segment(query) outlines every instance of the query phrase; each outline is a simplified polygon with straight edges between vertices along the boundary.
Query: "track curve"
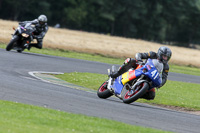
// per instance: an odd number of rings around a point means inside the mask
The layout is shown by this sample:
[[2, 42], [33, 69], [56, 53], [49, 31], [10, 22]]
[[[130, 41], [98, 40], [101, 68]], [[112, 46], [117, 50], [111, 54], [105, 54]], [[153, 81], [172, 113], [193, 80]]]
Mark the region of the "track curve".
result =
[[[170, 131], [176, 132], [187, 133], [198, 133], [200, 130], [199, 123], [200, 125], [200, 116], [175, 111], [139, 103], [133, 103], [129, 105], [123, 103], [119, 100], [115, 98], [103, 99], [99, 99], [96, 94], [74, 89], [72, 88], [56, 85], [47, 83], [37, 79], [29, 75], [28, 72], [32, 71], [75, 72], [73, 71], [99, 73], [105, 74], [107, 69], [112, 66], [108, 64], [76, 59], [67, 58], [43, 55], [27, 53], [19, 53], [12, 51], [7, 53], [4, 49], [0, 49], [0, 76], [0, 100], [16, 101], [22, 103], [36, 105], [64, 111], [73, 113], [84, 114], [89, 116], [93, 116], [115, 120], [126, 123]], [[179, 81], [188, 80], [186, 75], [179, 77], [181, 75], [174, 73], [169, 74], [169, 79], [174, 78]], [[197, 83], [200, 83], [200, 77], [196, 76], [197, 80]], [[190, 82], [194, 82], [191, 79]]]

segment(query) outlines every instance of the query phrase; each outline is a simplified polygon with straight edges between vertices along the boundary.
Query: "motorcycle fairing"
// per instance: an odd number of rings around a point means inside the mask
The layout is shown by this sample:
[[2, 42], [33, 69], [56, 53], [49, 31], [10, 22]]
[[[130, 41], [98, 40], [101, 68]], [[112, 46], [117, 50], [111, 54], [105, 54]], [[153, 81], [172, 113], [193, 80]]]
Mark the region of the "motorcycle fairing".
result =
[[[147, 76], [152, 82], [153, 83], [151, 87], [149, 89], [160, 86], [161, 82], [161, 80], [158, 72], [153, 63], [151, 59], [148, 59], [146, 64], [144, 66], [140, 67], [137, 68], [137, 69], [129, 71], [116, 78], [113, 84], [112, 86], [111, 84], [111, 88], [113, 88], [116, 95], [117, 94], [121, 94], [122, 89], [125, 84], [126, 83], [134, 79], [134, 78], [138, 78], [139, 77], [143, 74]], [[148, 71], [144, 73], [143, 70], [145, 69]]]
[[124, 86], [127, 82], [128, 82], [134, 79], [139, 77], [142, 73], [142, 70], [141, 71], [140, 68], [142, 69], [142, 68], [141, 64], [140, 66], [139, 64], [135, 70], [131, 70], [123, 74], [122, 75], [122, 82]]
[[119, 93], [120, 95], [123, 88], [124, 85], [123, 85], [121, 81], [122, 77], [123, 76], [120, 76], [116, 78], [113, 84], [114, 85], [110, 85], [112, 86], [110, 87], [114, 89], [114, 93], [119, 95]]
[[148, 60], [144, 67], [148, 70], [148, 71], [143, 74], [145, 75], [151, 80], [153, 84], [152, 83], [152, 87], [156, 87], [160, 86], [161, 82], [161, 79], [159, 74], [151, 59], [148, 59]]
[[126, 82], [130, 81], [135, 78], [140, 76], [142, 73], [141, 71], [137, 70], [132, 70], [128, 72], [127, 72], [116, 78], [112, 86], [110, 87], [114, 89], [115, 94], [121, 94], [121, 92], [125, 83], [128, 83]]
[[135, 71], [130, 71], [132, 72], [127, 72], [123, 74], [122, 75], [122, 80], [121, 80], [123, 85], [128, 82], [129, 82], [131, 77], [135, 77]]

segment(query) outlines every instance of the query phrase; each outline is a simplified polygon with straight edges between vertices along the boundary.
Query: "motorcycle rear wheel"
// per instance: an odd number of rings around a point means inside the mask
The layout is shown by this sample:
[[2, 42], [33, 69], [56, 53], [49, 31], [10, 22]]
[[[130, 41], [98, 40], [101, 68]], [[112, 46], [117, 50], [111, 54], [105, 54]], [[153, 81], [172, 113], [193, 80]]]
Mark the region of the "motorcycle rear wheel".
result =
[[17, 50], [18, 53], [21, 53], [23, 51], [21, 50]]
[[106, 80], [99, 88], [97, 91], [97, 96], [100, 98], [105, 99], [113, 95], [110, 91], [109, 89], [108, 91], [107, 86], [105, 89], [105, 86], [107, 82]]
[[20, 38], [16, 35], [15, 35], [12, 40], [11, 39], [6, 48], [7, 51], [9, 51], [14, 47], [14, 43]]
[[123, 102], [129, 104], [135, 101], [144, 95], [147, 91], [149, 87], [149, 84], [146, 82], [142, 82], [144, 83], [140, 84], [140, 88], [139, 91], [135, 92], [132, 94], [131, 93], [132, 90], [127, 91], [125, 95], [123, 97]]

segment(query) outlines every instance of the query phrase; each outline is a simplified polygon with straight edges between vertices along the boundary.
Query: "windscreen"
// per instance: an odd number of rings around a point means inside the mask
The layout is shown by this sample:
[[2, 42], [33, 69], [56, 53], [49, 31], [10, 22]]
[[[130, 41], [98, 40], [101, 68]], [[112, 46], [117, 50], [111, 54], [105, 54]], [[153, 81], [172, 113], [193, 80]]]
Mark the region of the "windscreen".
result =
[[156, 59], [152, 59], [152, 61], [157, 70], [158, 70], [159, 74], [161, 74], [163, 70], [163, 63], [159, 62], [160, 61]]
[[31, 24], [32, 23], [27, 23], [25, 26], [25, 28], [29, 28]]

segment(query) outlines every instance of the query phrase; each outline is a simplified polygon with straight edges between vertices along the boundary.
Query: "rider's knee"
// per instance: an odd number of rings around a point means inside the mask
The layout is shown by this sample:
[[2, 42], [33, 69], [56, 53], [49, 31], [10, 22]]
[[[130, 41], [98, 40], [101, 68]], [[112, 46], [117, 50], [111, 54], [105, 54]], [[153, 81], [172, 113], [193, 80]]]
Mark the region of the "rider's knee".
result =
[[143, 98], [147, 100], [153, 100], [155, 97], [155, 88], [154, 88], [150, 90], [144, 94], [141, 98]]
[[38, 42], [37, 47], [40, 49], [42, 49], [42, 42]]

